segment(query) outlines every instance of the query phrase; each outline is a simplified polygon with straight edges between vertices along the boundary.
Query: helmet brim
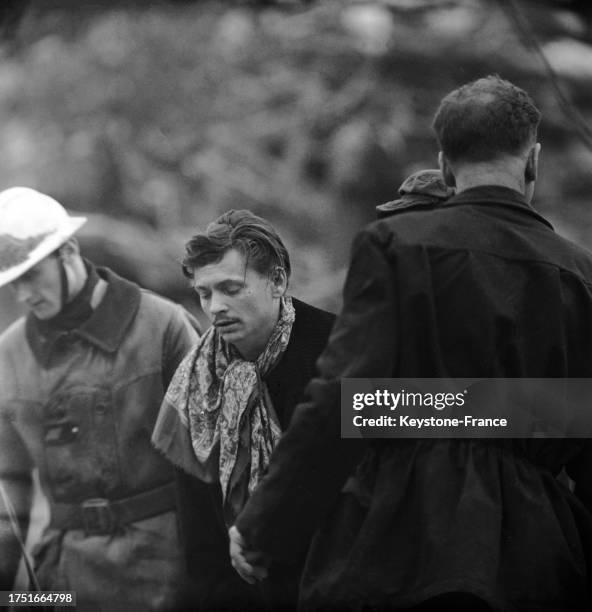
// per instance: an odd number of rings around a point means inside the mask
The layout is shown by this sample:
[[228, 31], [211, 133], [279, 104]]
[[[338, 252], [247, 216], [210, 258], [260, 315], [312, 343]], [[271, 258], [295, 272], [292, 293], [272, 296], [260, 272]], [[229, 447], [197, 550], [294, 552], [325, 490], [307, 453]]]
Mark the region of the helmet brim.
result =
[[0, 272], [0, 287], [14, 281], [62, 245], [81, 228], [88, 219], [85, 217], [69, 217], [66, 223], [55, 232], [43, 239], [28, 255], [26, 260], [18, 264]]

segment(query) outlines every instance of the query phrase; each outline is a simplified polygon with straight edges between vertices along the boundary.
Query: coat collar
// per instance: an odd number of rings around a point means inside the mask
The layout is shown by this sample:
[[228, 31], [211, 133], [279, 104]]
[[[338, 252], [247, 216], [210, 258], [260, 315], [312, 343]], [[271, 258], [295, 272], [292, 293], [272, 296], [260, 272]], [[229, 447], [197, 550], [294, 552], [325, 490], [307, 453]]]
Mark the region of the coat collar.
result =
[[41, 332], [34, 316], [29, 314], [26, 319], [25, 329], [27, 340], [36, 357], [41, 361], [47, 363], [56, 341], [60, 337], [69, 333], [80, 337], [107, 353], [113, 353], [118, 350], [130, 325], [138, 312], [141, 296], [139, 287], [135, 284], [122, 278], [107, 268], [97, 268], [98, 275], [107, 282], [107, 288], [104, 296], [88, 320], [70, 332], [62, 332], [48, 336]]
[[551, 223], [537, 212], [534, 209], [526, 200], [523, 194], [510, 188], [494, 185], [484, 185], [465, 190], [455, 195], [441, 205], [443, 207], [462, 205], [478, 205], [499, 206], [512, 209], [517, 212], [533, 217], [550, 228], [554, 229]]

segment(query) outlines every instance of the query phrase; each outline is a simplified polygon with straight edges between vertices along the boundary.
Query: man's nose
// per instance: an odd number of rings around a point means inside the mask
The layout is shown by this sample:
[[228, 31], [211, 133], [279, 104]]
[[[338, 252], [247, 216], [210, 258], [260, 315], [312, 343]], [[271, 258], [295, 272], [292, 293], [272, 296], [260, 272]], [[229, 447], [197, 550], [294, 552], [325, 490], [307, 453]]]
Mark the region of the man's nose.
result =
[[16, 280], [10, 285], [13, 291], [16, 301], [20, 304], [25, 304], [30, 298], [32, 294], [31, 288], [28, 283], [18, 280]]
[[209, 309], [212, 315], [216, 315], [224, 312], [228, 309], [225, 301], [224, 296], [218, 293], [213, 293], [209, 305]]

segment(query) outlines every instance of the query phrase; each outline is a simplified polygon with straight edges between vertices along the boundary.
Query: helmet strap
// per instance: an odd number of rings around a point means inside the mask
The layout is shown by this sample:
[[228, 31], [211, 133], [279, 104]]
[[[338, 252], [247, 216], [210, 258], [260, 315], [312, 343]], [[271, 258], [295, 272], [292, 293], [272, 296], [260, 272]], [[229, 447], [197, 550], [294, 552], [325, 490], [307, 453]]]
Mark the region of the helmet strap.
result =
[[61, 251], [58, 250], [57, 253], [60, 278], [61, 290], [60, 313], [68, 301], [69, 295], [69, 284], [64, 262]]

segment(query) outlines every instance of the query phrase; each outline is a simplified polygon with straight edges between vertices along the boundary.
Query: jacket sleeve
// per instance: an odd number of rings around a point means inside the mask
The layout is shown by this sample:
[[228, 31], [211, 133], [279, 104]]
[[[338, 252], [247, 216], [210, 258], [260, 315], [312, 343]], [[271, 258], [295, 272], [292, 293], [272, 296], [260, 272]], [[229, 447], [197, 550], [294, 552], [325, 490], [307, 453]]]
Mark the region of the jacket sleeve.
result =
[[327, 346], [318, 361], [319, 376], [307, 385], [304, 402], [297, 406], [289, 427], [273, 453], [268, 472], [238, 518], [236, 526], [249, 543], [278, 561], [289, 562], [301, 554], [312, 533], [339, 493], [348, 475], [364, 453], [364, 440], [345, 440], [340, 437], [341, 414], [340, 399], [340, 379], [346, 377], [392, 377], [396, 361], [397, 307], [395, 299], [395, 268], [386, 255], [386, 245], [372, 229], [361, 233], [354, 242], [350, 267], [345, 285], [343, 310], [337, 319]]
[[195, 318], [180, 306], [175, 305], [174, 311], [168, 326], [164, 342], [164, 352], [162, 361], [163, 365], [163, 381], [164, 389], [166, 390], [179, 364], [192, 347], [196, 344], [200, 336], [199, 324]]
[[583, 442], [580, 452], [567, 464], [566, 469], [567, 474], [574, 482], [574, 491], [576, 495], [585, 506], [589, 512], [592, 512], [592, 440], [588, 439]]
[[258, 609], [255, 604], [257, 591], [241, 580], [230, 564], [228, 552], [228, 535], [222, 515], [222, 499], [219, 485], [206, 483], [176, 468], [175, 473], [178, 498], [178, 512], [181, 541], [183, 545], [185, 562], [192, 589], [192, 599], [200, 610]]
[[31, 463], [29, 455], [12, 423], [5, 405], [0, 405], [0, 485], [2, 489], [0, 496], [0, 560], [0, 590], [11, 590], [18, 567], [21, 555], [21, 550], [11, 522], [7, 500], [14, 510], [22, 539], [25, 539], [28, 528], [32, 494]]

